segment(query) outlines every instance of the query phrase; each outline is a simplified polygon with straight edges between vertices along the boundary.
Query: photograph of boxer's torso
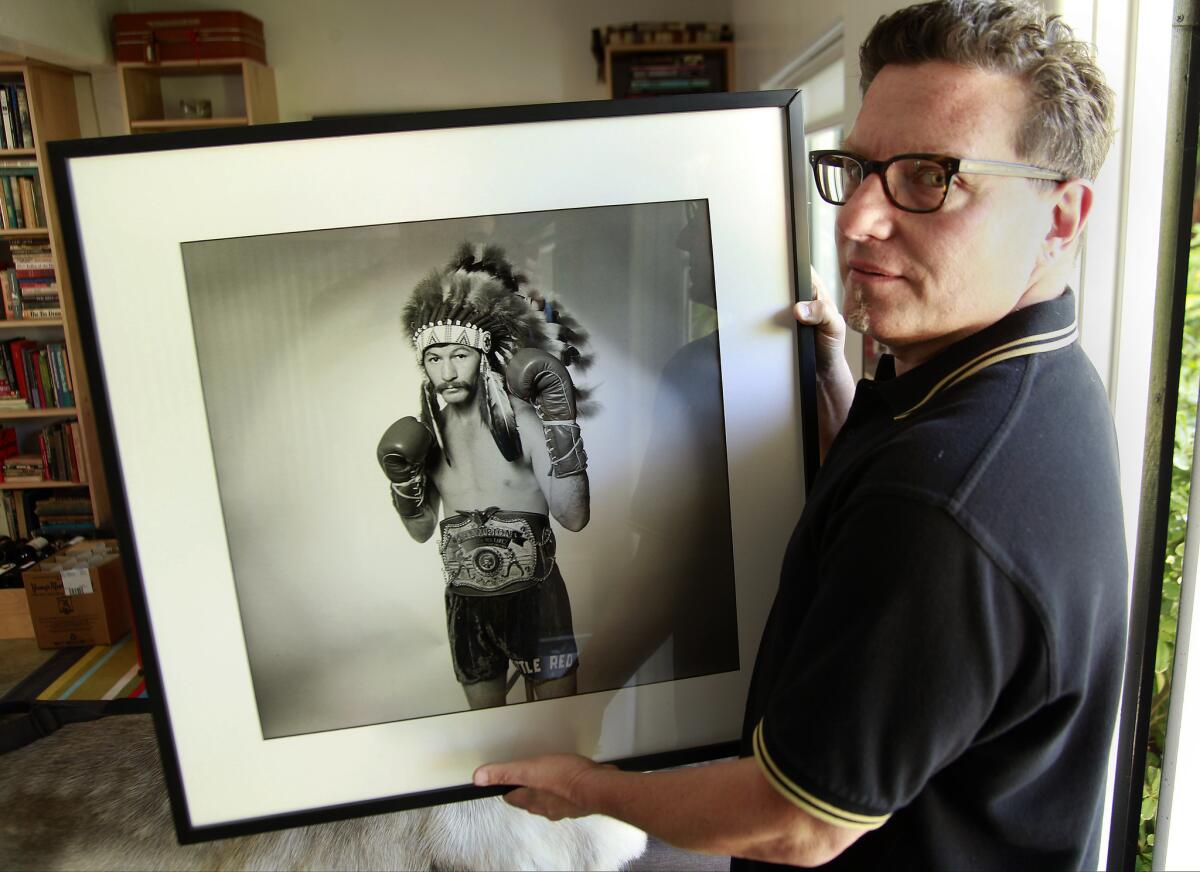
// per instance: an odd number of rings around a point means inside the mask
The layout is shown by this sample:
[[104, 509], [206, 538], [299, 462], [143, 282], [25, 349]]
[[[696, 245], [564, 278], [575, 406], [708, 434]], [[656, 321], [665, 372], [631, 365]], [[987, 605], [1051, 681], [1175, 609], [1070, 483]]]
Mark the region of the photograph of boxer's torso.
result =
[[580, 531], [589, 521], [590, 499], [587, 462], [578, 421], [578, 391], [567, 367], [583, 368], [590, 362], [584, 352], [588, 336], [557, 302], [532, 289], [496, 246], [478, 249], [465, 243], [448, 265], [419, 282], [403, 310], [401, 319], [422, 376], [419, 415], [400, 418], [384, 430], [376, 455], [390, 486], [392, 502], [407, 533], [421, 543], [436, 537], [443, 567], [447, 629], [453, 670], [472, 709], [505, 704], [511, 675], [524, 678], [526, 699], [544, 699], [575, 694], [579, 660], [569, 597], [556, 560], [556, 540], [550, 518], [569, 531]]

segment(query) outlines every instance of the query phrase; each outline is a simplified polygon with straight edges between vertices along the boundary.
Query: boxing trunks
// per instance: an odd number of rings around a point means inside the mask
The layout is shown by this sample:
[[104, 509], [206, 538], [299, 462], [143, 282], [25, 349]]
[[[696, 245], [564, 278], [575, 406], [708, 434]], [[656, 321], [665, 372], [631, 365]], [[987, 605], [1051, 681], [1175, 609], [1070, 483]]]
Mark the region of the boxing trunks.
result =
[[546, 515], [490, 509], [461, 513], [441, 522], [441, 548], [446, 584], [447, 628], [456, 677], [463, 685], [505, 677], [510, 660], [529, 680], [540, 681], [562, 678], [577, 669], [578, 658], [568, 594], [554, 558], [555, 540]]

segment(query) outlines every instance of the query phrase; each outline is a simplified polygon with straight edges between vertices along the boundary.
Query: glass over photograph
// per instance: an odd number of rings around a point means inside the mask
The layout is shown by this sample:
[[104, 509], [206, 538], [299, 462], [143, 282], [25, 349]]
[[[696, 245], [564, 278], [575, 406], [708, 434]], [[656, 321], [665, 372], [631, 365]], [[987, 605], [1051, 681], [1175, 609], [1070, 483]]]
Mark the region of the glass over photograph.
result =
[[704, 676], [740, 668], [717, 314], [707, 203], [697, 200], [506, 214], [191, 242], [181, 249], [224, 522], [260, 726], [268, 739]]

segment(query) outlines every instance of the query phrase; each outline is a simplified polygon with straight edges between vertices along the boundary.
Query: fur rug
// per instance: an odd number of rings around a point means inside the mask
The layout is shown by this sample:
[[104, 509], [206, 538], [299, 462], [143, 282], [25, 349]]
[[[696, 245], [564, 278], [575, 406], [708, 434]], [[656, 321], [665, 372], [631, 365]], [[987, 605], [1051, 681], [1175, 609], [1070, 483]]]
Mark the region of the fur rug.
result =
[[599, 816], [553, 823], [508, 806], [498, 797], [180, 847], [176, 840], [150, 715], [127, 715], [67, 726], [48, 737], [0, 757], [0, 869], [161, 870], [401, 869], [428, 870], [520, 869], [619, 869], [643, 853], [646, 834], [621, 822]]

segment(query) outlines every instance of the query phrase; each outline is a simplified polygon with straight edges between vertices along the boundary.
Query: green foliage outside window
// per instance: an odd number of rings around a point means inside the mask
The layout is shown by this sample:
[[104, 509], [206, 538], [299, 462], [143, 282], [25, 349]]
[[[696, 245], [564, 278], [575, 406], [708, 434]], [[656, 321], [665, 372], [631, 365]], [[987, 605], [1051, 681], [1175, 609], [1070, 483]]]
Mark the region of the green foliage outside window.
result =
[[1174, 659], [1182, 572], [1192, 474], [1192, 460], [1197, 411], [1197, 398], [1200, 391], [1200, 227], [1194, 224], [1190, 251], [1178, 403], [1175, 425], [1170, 510], [1156, 656], [1154, 693], [1151, 705], [1149, 738], [1136, 863], [1136, 872], [1149, 872], [1153, 853], [1162, 765]]

